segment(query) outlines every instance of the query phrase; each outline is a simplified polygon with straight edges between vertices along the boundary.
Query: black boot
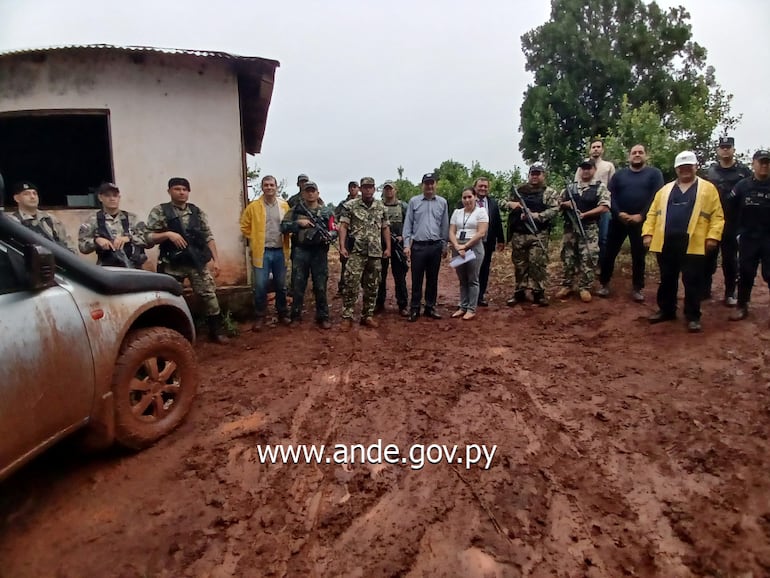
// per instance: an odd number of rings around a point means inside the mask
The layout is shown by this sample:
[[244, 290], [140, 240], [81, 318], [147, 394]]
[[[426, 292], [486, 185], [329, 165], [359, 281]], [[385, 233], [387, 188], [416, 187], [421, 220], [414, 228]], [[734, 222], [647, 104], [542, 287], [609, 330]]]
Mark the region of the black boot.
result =
[[545, 295], [545, 291], [533, 291], [533, 303], [541, 307], [544, 307], [550, 305]]
[[517, 304], [526, 302], [526, 290], [517, 290], [510, 299], [506, 302], [508, 306], [513, 306]]
[[222, 314], [217, 314], [219, 315], [208, 316], [207, 321], [209, 332], [209, 340], [214, 343], [221, 344], [226, 344], [230, 341], [228, 337], [223, 334], [223, 325]]

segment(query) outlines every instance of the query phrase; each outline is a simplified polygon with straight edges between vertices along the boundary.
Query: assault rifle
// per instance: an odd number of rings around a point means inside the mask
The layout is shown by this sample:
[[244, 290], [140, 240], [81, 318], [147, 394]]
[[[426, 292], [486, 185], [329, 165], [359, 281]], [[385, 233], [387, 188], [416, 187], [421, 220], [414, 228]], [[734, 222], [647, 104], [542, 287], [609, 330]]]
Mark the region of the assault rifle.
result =
[[[582, 221], [580, 212], [577, 205], [574, 194], [577, 188], [577, 184], [573, 182], [568, 185], [566, 189], [570, 206], [566, 213], [572, 225], [573, 231], [579, 235], [585, 244], [589, 255], [590, 255], [590, 248], [584, 225]], [[590, 261], [592, 267], [596, 266], [592, 257]]]
[[408, 261], [405, 254], [402, 242], [398, 241], [397, 236], [391, 231], [391, 254], [404, 268], [408, 269]]
[[514, 186], [511, 191], [511, 193], [515, 199], [521, 206], [522, 213], [526, 218], [526, 223], [525, 224], [528, 231], [532, 234], [536, 236], [538, 243], [543, 251], [547, 252], [546, 248], [538, 234], [538, 229], [532, 214], [518, 190]]
[[305, 204], [303, 200], [301, 200], [294, 208], [295, 212], [300, 215], [306, 216], [310, 219], [314, 226], [316, 233], [321, 235], [325, 243], [331, 245], [337, 240], [338, 235], [337, 231], [328, 231], [328, 225], [320, 215], [313, 214]]

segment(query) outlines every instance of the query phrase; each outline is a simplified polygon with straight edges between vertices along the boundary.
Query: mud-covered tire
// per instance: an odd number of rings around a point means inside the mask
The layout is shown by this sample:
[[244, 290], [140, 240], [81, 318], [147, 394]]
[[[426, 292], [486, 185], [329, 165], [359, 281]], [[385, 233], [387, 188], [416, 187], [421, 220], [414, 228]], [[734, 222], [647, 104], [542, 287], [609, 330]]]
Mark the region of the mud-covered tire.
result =
[[172, 329], [157, 327], [133, 331], [127, 335], [121, 347], [113, 374], [112, 389], [114, 400], [116, 443], [131, 449], [141, 449], [150, 445], [177, 427], [188, 413], [196, 393], [199, 378], [196, 357], [192, 345], [180, 334]]

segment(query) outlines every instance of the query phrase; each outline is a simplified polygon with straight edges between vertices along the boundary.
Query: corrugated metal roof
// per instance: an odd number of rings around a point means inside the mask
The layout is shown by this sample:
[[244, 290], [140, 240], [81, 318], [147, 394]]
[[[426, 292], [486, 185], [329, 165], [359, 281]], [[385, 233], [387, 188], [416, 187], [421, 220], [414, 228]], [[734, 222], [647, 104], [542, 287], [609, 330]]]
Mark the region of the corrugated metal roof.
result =
[[271, 64], [278, 68], [281, 65], [278, 61], [259, 57], [243, 56], [224, 52], [186, 49], [139, 46], [122, 46], [106, 44], [86, 44], [84, 45], [66, 45], [47, 47], [29, 48], [7, 51], [0, 51], [0, 57], [66, 50], [85, 50], [89, 49], [126, 51], [135, 52], [144, 52], [168, 54], [175, 54], [228, 60], [249, 61], [258, 61]]
[[236, 55], [224, 52], [139, 46], [120, 46], [105, 44], [90, 44], [88, 45], [73, 45], [39, 48], [32, 48], [0, 52], [0, 60], [29, 56], [35, 56], [58, 52], [98, 52], [102, 51], [167, 55], [187, 60], [196, 58], [229, 62], [238, 79], [241, 119], [245, 152], [252, 154], [260, 152], [266, 124], [268, 111], [272, 95], [275, 71], [280, 65], [278, 61], [265, 58]]

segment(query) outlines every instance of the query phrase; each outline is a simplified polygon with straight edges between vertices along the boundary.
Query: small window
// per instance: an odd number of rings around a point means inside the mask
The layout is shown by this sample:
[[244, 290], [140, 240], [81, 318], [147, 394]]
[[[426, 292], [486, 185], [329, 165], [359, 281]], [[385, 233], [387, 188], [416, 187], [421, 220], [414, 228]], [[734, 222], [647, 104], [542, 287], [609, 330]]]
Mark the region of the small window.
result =
[[6, 207], [14, 207], [15, 203], [8, 189], [16, 181], [29, 180], [39, 188], [40, 209], [94, 208], [98, 206], [95, 191], [101, 182], [114, 181], [109, 128], [109, 111], [44, 111], [4, 113], [0, 114], [0, 169], [5, 178], [6, 192], [4, 203]]

